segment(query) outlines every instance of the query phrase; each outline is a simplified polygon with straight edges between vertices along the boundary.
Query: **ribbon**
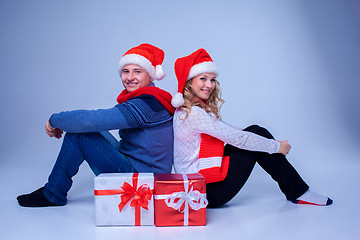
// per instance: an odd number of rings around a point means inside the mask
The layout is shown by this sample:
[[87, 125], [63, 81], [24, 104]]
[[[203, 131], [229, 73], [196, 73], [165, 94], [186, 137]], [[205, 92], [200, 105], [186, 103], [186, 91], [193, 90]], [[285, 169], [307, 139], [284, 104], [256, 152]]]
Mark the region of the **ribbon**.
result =
[[120, 213], [127, 203], [131, 200], [130, 206], [135, 208], [135, 225], [140, 227], [141, 223], [141, 207], [148, 210], [148, 204], [151, 199], [153, 192], [147, 184], [144, 184], [137, 188], [138, 182], [138, 177], [139, 173], [134, 173], [132, 179], [133, 186], [126, 182], [125, 181], [121, 189], [105, 190], [94, 190], [94, 194], [98, 196], [101, 195], [121, 195], [121, 201], [118, 206]]
[[[165, 202], [167, 206], [179, 211], [180, 213], [184, 213], [184, 226], [188, 226], [189, 212], [189, 207], [194, 210], [196, 211], [207, 206], [208, 202], [206, 198], [206, 194], [202, 194], [197, 190], [194, 191], [192, 186], [189, 192], [188, 188], [189, 190], [189, 182], [187, 177], [186, 174], [182, 174], [184, 181], [184, 190], [186, 191], [175, 192], [169, 195], [161, 195], [155, 196], [157, 200], [158, 199], [165, 199]], [[183, 210], [181, 210], [181, 209], [184, 204]]]

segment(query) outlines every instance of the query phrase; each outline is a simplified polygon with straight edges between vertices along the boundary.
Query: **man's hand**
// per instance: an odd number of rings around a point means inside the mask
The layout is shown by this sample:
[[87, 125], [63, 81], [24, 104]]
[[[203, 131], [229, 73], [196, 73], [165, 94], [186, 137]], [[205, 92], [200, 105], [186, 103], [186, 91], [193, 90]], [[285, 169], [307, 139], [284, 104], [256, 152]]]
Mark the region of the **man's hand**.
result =
[[47, 133], [49, 137], [54, 137], [58, 139], [60, 139], [62, 137], [63, 131], [61, 129], [52, 127], [49, 122], [48, 120], [45, 126], [46, 132]]

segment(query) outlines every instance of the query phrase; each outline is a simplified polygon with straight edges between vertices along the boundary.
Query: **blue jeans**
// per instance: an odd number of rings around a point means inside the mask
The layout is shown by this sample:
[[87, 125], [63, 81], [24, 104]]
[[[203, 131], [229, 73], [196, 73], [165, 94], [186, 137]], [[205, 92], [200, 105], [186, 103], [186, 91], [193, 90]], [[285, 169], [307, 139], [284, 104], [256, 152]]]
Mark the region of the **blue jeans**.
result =
[[79, 133], [75, 134], [67, 133], [65, 134], [61, 149], [55, 164], [45, 186], [44, 193], [45, 197], [51, 202], [58, 205], [65, 205], [67, 201], [67, 194], [71, 187], [72, 183], [72, 178], [77, 172], [84, 159], [88, 164], [96, 176], [102, 173], [127, 172], [135, 172], [134, 168], [130, 164], [126, 156], [121, 153], [112, 145], [99, 133], [95, 132], [96, 133]]

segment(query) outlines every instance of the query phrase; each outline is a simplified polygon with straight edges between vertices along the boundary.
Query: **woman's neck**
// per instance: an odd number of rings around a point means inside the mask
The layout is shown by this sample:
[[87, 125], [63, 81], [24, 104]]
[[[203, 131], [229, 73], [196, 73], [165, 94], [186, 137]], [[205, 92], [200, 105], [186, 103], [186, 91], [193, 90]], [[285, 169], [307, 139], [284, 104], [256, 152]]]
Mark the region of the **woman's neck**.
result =
[[199, 98], [195, 96], [194, 98], [194, 102], [201, 102], [206, 105], [208, 105], [207, 101]]

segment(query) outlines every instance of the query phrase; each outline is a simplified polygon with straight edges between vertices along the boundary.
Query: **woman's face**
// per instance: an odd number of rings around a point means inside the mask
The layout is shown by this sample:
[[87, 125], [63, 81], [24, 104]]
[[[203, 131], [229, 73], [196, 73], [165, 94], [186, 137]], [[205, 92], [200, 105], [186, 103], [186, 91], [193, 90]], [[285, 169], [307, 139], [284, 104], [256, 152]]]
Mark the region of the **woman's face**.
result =
[[121, 76], [122, 82], [125, 88], [128, 92], [131, 92], [140, 88], [149, 86], [150, 85], [152, 81], [149, 75], [144, 69], [137, 65], [133, 64], [129, 64], [124, 66], [121, 72]]
[[213, 73], [204, 73], [197, 76], [192, 79], [191, 88], [195, 96], [203, 100], [207, 100], [215, 88], [216, 84], [216, 75]]

